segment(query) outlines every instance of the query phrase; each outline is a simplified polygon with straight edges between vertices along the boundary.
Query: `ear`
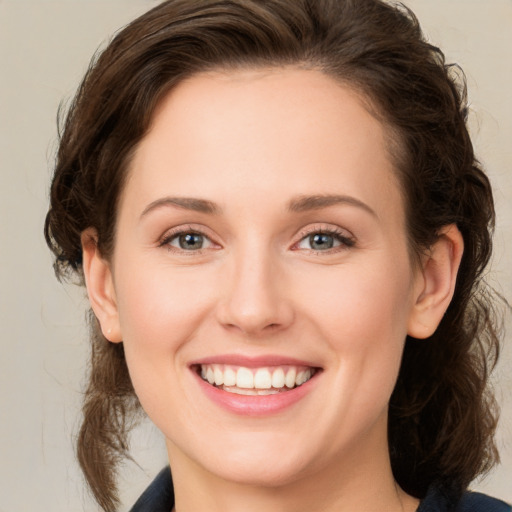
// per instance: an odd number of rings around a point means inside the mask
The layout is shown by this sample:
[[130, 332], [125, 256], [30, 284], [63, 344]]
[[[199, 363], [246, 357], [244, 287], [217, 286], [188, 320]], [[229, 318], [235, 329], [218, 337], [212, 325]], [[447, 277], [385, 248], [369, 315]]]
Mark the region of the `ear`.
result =
[[83, 269], [86, 286], [91, 306], [100, 324], [103, 335], [110, 341], [114, 343], [118, 343], [122, 341], [117, 305], [112, 274], [110, 265], [101, 255], [97, 245], [97, 233], [95, 229], [89, 228], [82, 232], [81, 238], [83, 261]]
[[415, 302], [409, 319], [408, 334], [415, 338], [423, 339], [432, 335], [437, 328], [452, 299], [455, 287], [457, 274], [462, 256], [464, 245], [462, 235], [456, 226], [452, 224], [443, 228], [437, 240], [431, 248], [429, 254], [425, 256], [418, 277], [418, 284], [415, 293]]

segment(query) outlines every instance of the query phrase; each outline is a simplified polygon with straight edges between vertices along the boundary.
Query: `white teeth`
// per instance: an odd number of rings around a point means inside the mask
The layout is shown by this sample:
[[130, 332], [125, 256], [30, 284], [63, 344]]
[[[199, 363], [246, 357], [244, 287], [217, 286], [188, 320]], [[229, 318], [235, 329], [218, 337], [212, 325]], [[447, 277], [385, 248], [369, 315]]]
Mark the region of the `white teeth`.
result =
[[270, 389], [272, 386], [272, 377], [268, 369], [258, 369], [254, 377], [254, 387], [258, 389]]
[[298, 373], [295, 382], [297, 386], [299, 386], [303, 384], [305, 382], [311, 377], [311, 373], [310, 370], [306, 370]]
[[262, 390], [257, 390], [257, 394], [260, 395], [265, 395], [278, 394], [280, 391], [276, 389], [266, 389]]
[[250, 389], [254, 388], [254, 377], [252, 372], [248, 368], [240, 367], [237, 372], [236, 379], [236, 386], [239, 388], [243, 388]]
[[286, 374], [285, 381], [285, 383], [286, 387], [291, 388], [295, 387], [296, 379], [296, 372], [295, 368], [290, 368]]
[[280, 388], [284, 387], [285, 383], [285, 375], [283, 369], [279, 368], [273, 372], [272, 377], [272, 387], [275, 388]]
[[228, 387], [223, 387], [224, 390], [235, 394], [244, 395], [256, 395], [257, 391], [253, 389], [247, 389], [236, 387], [226, 388]]
[[224, 385], [227, 386], [235, 386], [236, 384], [237, 377], [235, 372], [231, 367], [230, 369], [229, 367], [225, 369], [224, 374]]
[[222, 389], [231, 393], [242, 395], [253, 396], [260, 396], [276, 394], [280, 392], [279, 390], [269, 389], [262, 390], [256, 389], [246, 389], [235, 387], [229, 387], [223, 386]]
[[224, 382], [224, 374], [222, 370], [218, 366], [214, 366], [214, 371], [215, 385], [219, 386], [223, 384]]
[[206, 364], [200, 366], [200, 374], [203, 379], [211, 384], [231, 392], [242, 394], [258, 394], [262, 395], [273, 394], [282, 391], [286, 391], [285, 387], [289, 389], [302, 385], [310, 379], [314, 374], [315, 370], [311, 368], [305, 367], [283, 366], [285, 367], [266, 367], [255, 369], [244, 367], [235, 367], [230, 365], [216, 364]]

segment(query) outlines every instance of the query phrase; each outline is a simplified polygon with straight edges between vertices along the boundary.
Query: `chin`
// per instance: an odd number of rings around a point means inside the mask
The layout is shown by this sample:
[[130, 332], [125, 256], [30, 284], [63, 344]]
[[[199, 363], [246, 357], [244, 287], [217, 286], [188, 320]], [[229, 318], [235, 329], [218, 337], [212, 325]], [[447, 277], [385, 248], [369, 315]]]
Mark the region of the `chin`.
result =
[[270, 461], [268, 457], [259, 457], [250, 461], [245, 454], [243, 460], [235, 461], [231, 460], [227, 463], [220, 464], [210, 468], [210, 472], [223, 479], [237, 484], [258, 487], [278, 488], [292, 483], [300, 479], [306, 472], [304, 466], [296, 461], [282, 460], [277, 462], [273, 457]]
[[[267, 487], [280, 487], [296, 481], [315, 470], [316, 463], [321, 462], [312, 453], [308, 454], [307, 439], [300, 441], [289, 432], [278, 435], [274, 432], [255, 432], [235, 439], [231, 438], [231, 442], [218, 451], [212, 452], [208, 456], [206, 452], [202, 452], [202, 457], [198, 462], [210, 472], [225, 480], [244, 485]], [[223, 445], [219, 442], [218, 447]]]

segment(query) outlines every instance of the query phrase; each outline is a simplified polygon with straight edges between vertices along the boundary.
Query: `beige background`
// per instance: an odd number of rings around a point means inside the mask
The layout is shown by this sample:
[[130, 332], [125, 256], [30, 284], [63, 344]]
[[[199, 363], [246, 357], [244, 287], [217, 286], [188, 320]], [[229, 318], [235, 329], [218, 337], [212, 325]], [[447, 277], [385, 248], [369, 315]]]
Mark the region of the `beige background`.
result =
[[[95, 49], [123, 24], [156, 3], [151, 0], [0, 0], [0, 219], [0, 332], [2, 347], [0, 364], [0, 512], [46, 510], [71, 512], [97, 509], [85, 492], [73, 453], [72, 441], [77, 429], [87, 350], [83, 325], [86, 301], [81, 290], [72, 286], [62, 287], [53, 277], [50, 258], [42, 236], [43, 219], [47, 205], [47, 192], [56, 142], [55, 119], [59, 101], [70, 98]], [[495, 256], [490, 280], [512, 301], [512, 23], [512, 0], [409, 0], [431, 40], [445, 50], [448, 60], [460, 63], [467, 73], [472, 107], [471, 124], [478, 155], [487, 166], [494, 185], [498, 214]], [[499, 436], [503, 463], [484, 481], [474, 486], [512, 502], [512, 338], [509, 318], [509, 335], [497, 376], [497, 391], [504, 408]], [[129, 463], [122, 475], [122, 495], [126, 510], [166, 459], [163, 442], [152, 426], [145, 424], [135, 432], [133, 444], [135, 456], [141, 467]]]

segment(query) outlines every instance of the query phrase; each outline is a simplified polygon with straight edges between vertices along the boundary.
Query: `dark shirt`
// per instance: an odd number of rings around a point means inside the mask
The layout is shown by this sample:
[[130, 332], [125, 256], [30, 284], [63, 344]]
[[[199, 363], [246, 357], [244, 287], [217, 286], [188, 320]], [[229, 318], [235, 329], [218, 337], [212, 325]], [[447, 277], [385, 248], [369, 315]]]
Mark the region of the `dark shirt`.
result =
[[[432, 486], [425, 497], [421, 502], [416, 512], [512, 512], [512, 507], [504, 502], [480, 493], [474, 492], [467, 492], [463, 494], [462, 498], [458, 500], [451, 498], [449, 493], [442, 492], [439, 487]], [[169, 467], [165, 467], [158, 475], [155, 479], [140, 497], [129, 512], [170, 512], [174, 505], [174, 496], [171, 475]]]

